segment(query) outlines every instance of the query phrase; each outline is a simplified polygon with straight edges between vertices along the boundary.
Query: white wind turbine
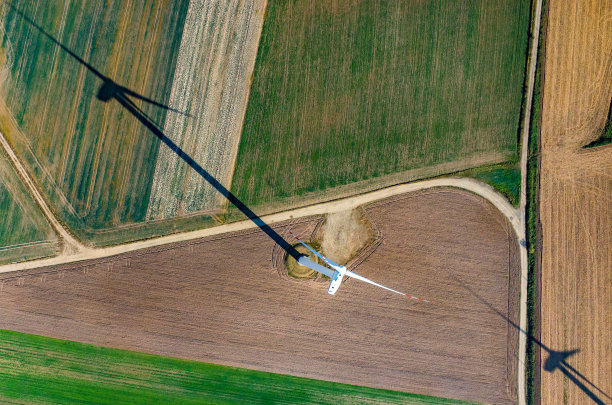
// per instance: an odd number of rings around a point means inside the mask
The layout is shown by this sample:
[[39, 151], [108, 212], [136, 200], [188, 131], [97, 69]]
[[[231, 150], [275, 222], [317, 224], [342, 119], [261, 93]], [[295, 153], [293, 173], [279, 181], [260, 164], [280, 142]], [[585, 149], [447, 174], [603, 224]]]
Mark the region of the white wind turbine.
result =
[[416, 300], [426, 302], [430, 302], [430, 301], [407, 294], [382, 285], [357, 274], [347, 269], [345, 266], [336, 264], [316, 251], [301, 240], [288, 229], [286, 230], [305, 247], [326, 263], [329, 268], [312, 261], [307, 256], [303, 255], [299, 257], [298, 262], [300, 265], [305, 266], [315, 271], [331, 278], [331, 281], [328, 290], [329, 294], [334, 295], [337, 291], [341, 283], [344, 276], [351, 277], [384, 289], [410, 298]]

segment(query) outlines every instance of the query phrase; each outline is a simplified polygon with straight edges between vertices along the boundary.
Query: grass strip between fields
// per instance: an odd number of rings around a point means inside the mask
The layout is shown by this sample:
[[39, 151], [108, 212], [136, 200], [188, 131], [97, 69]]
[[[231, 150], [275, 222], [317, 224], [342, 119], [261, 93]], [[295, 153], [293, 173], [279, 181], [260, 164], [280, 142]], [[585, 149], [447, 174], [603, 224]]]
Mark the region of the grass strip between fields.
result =
[[442, 404], [463, 404], [467, 402], [330, 382], [205, 363], [108, 348], [5, 330], [0, 330], [0, 402], [6, 400], [17, 400], [31, 402], [69, 403], [73, 402], [104, 403], [157, 403], [162, 402], [185, 403], [381, 403]]
[[518, 207], [520, 198], [520, 189], [521, 175], [518, 163], [514, 160], [509, 162], [493, 165], [487, 165], [455, 173], [454, 176], [469, 177], [476, 179], [491, 186], [507, 198], [514, 207]]
[[[527, 177], [526, 228], [528, 259], [527, 315], [527, 333], [532, 335], [536, 332], [535, 315], [537, 292], [537, 256], [536, 252], [537, 242], [537, 198], [538, 176], [538, 138], [540, 117], [541, 97], [542, 48], [545, 38], [546, 17], [542, 17], [541, 31], [539, 37], [538, 52], [531, 115], [528, 148]], [[531, 339], [527, 339], [525, 362], [526, 400], [528, 405], [534, 404], [535, 398], [535, 377], [536, 343]], [[542, 0], [542, 16], [546, 16], [546, 1]]]

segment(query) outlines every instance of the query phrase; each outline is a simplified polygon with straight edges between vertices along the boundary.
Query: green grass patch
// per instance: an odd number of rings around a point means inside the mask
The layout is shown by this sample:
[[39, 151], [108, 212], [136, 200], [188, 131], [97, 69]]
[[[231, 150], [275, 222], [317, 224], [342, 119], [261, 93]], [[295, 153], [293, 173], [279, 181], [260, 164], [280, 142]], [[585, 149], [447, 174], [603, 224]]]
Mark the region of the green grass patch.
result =
[[584, 146], [585, 148], [589, 148], [601, 146], [608, 144], [612, 142], [612, 101], [610, 104], [607, 120], [601, 135], [598, 139]]
[[156, 403], [188, 404], [193, 403], [235, 404], [254, 403], [315, 403], [319, 404], [360, 403], [458, 404], [466, 402], [349, 385], [236, 368], [96, 346], [9, 331], [0, 329], [0, 400], [8, 401], [58, 403]]
[[456, 175], [464, 177], [471, 177], [481, 181], [491, 186], [501, 193], [511, 202], [513, 206], [518, 207], [520, 200], [520, 189], [521, 175], [518, 163], [507, 163], [497, 165], [485, 166], [456, 173]]
[[493, 153], [516, 156], [516, 150], [529, 21], [529, 1], [387, 1], [383, 2], [286, 0], [268, 3], [233, 183], [233, 190], [245, 203], [253, 205], [276, 201], [388, 174], [462, 160], [475, 155]]
[[[546, 13], [546, 1], [542, 0], [542, 23], [540, 31], [536, 69], [529, 133], [527, 171], [526, 208], [526, 230], [528, 258], [527, 310], [527, 333], [533, 335], [536, 331], [536, 306], [538, 277], [537, 276], [537, 232], [538, 210], [537, 204], [538, 198], [538, 140], [540, 119], [542, 74], [542, 50], [545, 39]], [[527, 339], [525, 364], [526, 380], [526, 398], [527, 404], [531, 405], [535, 403], [535, 393], [537, 388], [535, 384], [536, 345], [532, 339]]]

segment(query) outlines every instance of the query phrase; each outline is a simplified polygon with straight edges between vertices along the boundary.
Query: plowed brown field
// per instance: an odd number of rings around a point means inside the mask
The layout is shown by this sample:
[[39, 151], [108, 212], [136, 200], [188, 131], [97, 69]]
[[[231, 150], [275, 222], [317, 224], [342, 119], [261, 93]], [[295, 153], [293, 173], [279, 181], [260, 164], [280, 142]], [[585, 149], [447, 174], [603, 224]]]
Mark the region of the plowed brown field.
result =
[[[541, 224], [541, 341], [551, 349], [558, 351], [580, 350], [565, 361], [583, 376], [566, 367], [571, 376], [564, 376], [563, 369], [557, 368], [551, 371], [541, 370], [541, 403], [546, 404], [575, 404], [612, 401], [612, 293], [611, 289], [612, 247], [612, 145], [585, 150], [581, 147], [600, 136], [606, 120], [612, 92], [612, 0], [585, 0], [569, 2], [550, 0], [548, 6], [541, 132], [541, 167], [539, 212]], [[542, 350], [539, 357], [543, 365], [549, 357], [549, 352]]]
[[[334, 298], [327, 294], [327, 282], [300, 281], [278, 276], [283, 256], [273, 242], [258, 229], [125, 254], [117, 257], [38, 270], [25, 274], [4, 274], [0, 280], [0, 327], [96, 344], [340, 382], [500, 404], [515, 402], [517, 333], [502, 317], [494, 313], [488, 305], [516, 322], [517, 316], [519, 263], [516, 239], [508, 221], [490, 203], [468, 192], [451, 189], [433, 189], [377, 202], [365, 208], [368, 218], [376, 229], [380, 240], [354, 260], [357, 272], [385, 284], [431, 300], [431, 304], [420, 303], [349, 279]], [[308, 237], [323, 218], [313, 217], [294, 221], [289, 225], [298, 235]], [[281, 232], [287, 224], [275, 227]]]

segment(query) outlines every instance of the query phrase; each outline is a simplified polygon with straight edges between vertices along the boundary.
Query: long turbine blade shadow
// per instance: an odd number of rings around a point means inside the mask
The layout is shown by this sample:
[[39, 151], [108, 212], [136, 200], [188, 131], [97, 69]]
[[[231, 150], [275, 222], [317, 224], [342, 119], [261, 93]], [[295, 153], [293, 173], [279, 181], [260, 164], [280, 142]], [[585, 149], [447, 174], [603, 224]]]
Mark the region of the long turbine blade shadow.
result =
[[216, 179], [196, 162], [185, 152], [162, 132], [150, 118], [128, 98], [120, 93], [114, 97], [120, 104], [140, 121], [155, 135], [217, 190], [243, 213], [248, 218], [252, 221], [265, 233], [284, 250], [298, 261], [301, 254], [279, 234], [275, 231]]
[[98, 93], [98, 98], [103, 101], [107, 101], [118, 93], [125, 93], [142, 100], [148, 103], [164, 109], [190, 117], [188, 113], [179, 110], [165, 105], [156, 101], [141, 95], [127, 88], [116, 83], [111, 79], [103, 74], [79, 56], [73, 52], [26, 15], [23, 11], [14, 6], [12, 2], [6, 0], [4, 1], [11, 9], [42, 34], [85, 67], [92, 73], [102, 80], [103, 84]]
[[100, 100], [105, 102], [114, 99], [123, 107], [135, 117], [174, 152], [235, 206], [248, 218], [285, 251], [298, 261], [301, 254], [279, 234], [275, 231], [216, 179], [196, 162], [174, 142], [168, 138], [152, 119], [127, 97], [129, 95], [161, 107], [187, 115], [187, 114], [155, 102], [128, 89], [115, 83], [65, 46], [9, 1], [4, 0], [14, 11], [46, 37], [101, 79], [103, 83], [96, 96]]
[[[551, 373], [558, 369], [579, 388], [597, 404], [606, 405], [593, 391], [591, 391], [584, 383], [588, 384], [602, 395], [609, 399], [612, 399], [608, 394], [603, 391], [567, 362], [565, 359], [580, 351], [577, 349], [566, 351], [554, 351], [548, 347], [539, 340], [523, 329], [513, 321], [494, 307], [471, 288], [456, 277], [451, 275], [452, 278], [462, 287], [468, 291], [482, 303], [492, 311], [521, 333], [525, 335], [527, 339], [533, 342], [543, 350], [548, 353], [548, 357], [545, 362], [543, 367], [546, 371]], [[576, 376], [583, 380], [583, 384]]]

